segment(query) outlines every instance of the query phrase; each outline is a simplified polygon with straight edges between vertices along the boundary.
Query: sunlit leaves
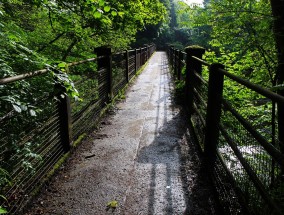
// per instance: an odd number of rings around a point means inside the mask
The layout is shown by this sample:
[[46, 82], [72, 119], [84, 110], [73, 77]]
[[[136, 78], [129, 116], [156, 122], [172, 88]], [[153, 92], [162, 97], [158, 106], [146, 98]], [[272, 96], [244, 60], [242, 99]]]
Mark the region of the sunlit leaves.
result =
[[7, 214], [8, 212], [6, 209], [1, 206], [0, 207], [0, 214]]
[[105, 6], [104, 9], [105, 12], [109, 12], [111, 8], [110, 6]]
[[94, 18], [98, 18], [97, 19], [102, 17], [102, 13], [100, 11], [96, 11], [94, 14]]

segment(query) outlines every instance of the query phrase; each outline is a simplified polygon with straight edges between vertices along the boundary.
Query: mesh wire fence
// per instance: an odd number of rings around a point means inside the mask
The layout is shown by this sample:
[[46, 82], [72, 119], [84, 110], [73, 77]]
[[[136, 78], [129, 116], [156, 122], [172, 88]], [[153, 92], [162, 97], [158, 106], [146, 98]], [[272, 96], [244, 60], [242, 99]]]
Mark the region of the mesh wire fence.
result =
[[99, 116], [100, 111], [102, 107], [102, 99], [105, 97], [103, 92], [100, 98], [99, 81], [100, 81], [104, 84], [106, 80], [102, 80], [97, 77], [102, 75], [103, 71], [97, 72], [96, 61], [95, 62], [89, 63], [80, 67], [73, 67], [70, 69], [71, 77], [73, 80], [75, 86], [79, 93], [79, 100], [72, 100], [71, 104], [72, 132], [72, 139], [75, 140], [81, 135], [93, 129], [96, 123], [95, 123]]
[[[203, 73], [203, 77], [199, 74], [195, 73], [195, 77], [194, 81], [195, 85], [194, 89], [193, 102], [194, 113], [192, 115], [192, 123], [195, 130], [196, 136], [200, 145], [201, 148], [204, 152], [205, 130], [206, 122], [205, 124], [206, 118], [207, 105], [208, 97], [208, 75]], [[204, 72], [205, 73], [206, 70], [203, 70]]]
[[[271, 206], [256, 187], [255, 183], [253, 183], [250, 176], [240, 161], [240, 157], [236, 156], [237, 149], [256, 176], [263, 187], [267, 196], [274, 202], [282, 198], [276, 195], [278, 194], [281, 188], [278, 183], [281, 176], [280, 166], [255, 138], [236, 117], [236, 114], [251, 125], [255, 131], [256, 131], [266, 140], [268, 144], [272, 144], [279, 150], [279, 143], [277, 139], [277, 123], [272, 120], [275, 111], [275, 107], [272, 101], [256, 94], [256, 93], [237, 85], [238, 93], [245, 95], [250, 95], [246, 98], [242, 98], [242, 102], [230, 101], [231, 106], [234, 110], [233, 112], [225, 108], [223, 108], [221, 119], [222, 125], [226, 128], [226, 132], [235, 146], [235, 151], [229, 144], [223, 133], [219, 144], [218, 149], [225, 162], [227, 167], [232, 174], [236, 182], [236, 184], [243, 194], [246, 202], [251, 213], [268, 214], [271, 212]], [[230, 95], [225, 95], [229, 101], [230, 99]]]
[[[1, 205], [9, 207], [11, 214], [20, 209], [30, 199], [33, 189], [38, 186], [41, 180], [51, 169], [64, 153], [64, 148], [61, 143], [60, 128], [60, 121], [58, 113], [58, 101], [56, 97], [53, 85], [47, 81], [45, 85], [43, 83], [39, 89], [38, 84], [39, 78], [33, 78], [25, 82], [32, 90], [36, 90], [33, 94], [33, 98], [28, 98], [34, 102], [33, 104], [29, 103], [26, 107], [22, 101], [20, 109], [11, 109], [1, 107], [1, 121], [0, 136], [1, 142], [0, 146], [1, 150], [0, 155], [1, 168], [5, 169], [9, 175], [5, 181], [1, 176], [1, 194], [7, 198], [7, 201], [2, 201]], [[51, 76], [47, 75], [40, 78], [48, 80]], [[26, 95], [32, 92], [25, 92]], [[7, 112], [2, 112], [5, 108]], [[22, 99], [25, 99], [23, 95]]]
[[[222, 205], [226, 214], [241, 214], [243, 207], [251, 214], [270, 214], [273, 210], [277, 215], [284, 207], [284, 186], [280, 166], [268, 152], [264, 148], [256, 135], [252, 133], [245, 124], [247, 123], [253, 131], [259, 134], [264, 141], [273, 146], [280, 152], [279, 142], [277, 139], [277, 123], [275, 114], [277, 110], [274, 103], [269, 99], [258, 94], [242, 85], [225, 79], [224, 86], [224, 102], [222, 108], [222, 112], [219, 126], [220, 136], [217, 151], [218, 158], [213, 172], [214, 182]], [[193, 107], [194, 111], [191, 118], [195, 133], [203, 151], [204, 147], [208, 94], [208, 82], [209, 76], [208, 69], [203, 67], [202, 71], [202, 75], [196, 73], [193, 81], [190, 82], [194, 84], [193, 97]], [[170, 49], [169, 56], [174, 72], [182, 61], [179, 57], [175, 56], [176, 52]], [[184, 73], [181, 78], [185, 77]]]
[[129, 52], [129, 68], [128, 66], [129, 70], [129, 79], [130, 79], [135, 75], [136, 71], [136, 50], [133, 50]]
[[127, 84], [127, 80], [126, 73], [127, 72], [126, 68], [128, 64], [126, 60], [126, 53], [124, 52], [122, 53], [116, 54], [112, 56], [112, 66], [113, 84], [113, 90], [114, 96], [118, 95], [119, 91]]

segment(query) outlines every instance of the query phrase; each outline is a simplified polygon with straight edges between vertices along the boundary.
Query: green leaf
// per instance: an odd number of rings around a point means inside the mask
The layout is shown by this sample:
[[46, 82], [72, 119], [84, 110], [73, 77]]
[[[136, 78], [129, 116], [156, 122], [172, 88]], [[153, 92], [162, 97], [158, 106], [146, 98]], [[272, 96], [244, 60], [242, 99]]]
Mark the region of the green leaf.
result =
[[115, 200], [111, 201], [106, 205], [108, 206], [106, 207], [115, 208], [118, 206], [118, 202]]
[[59, 68], [65, 68], [66, 64], [65, 62], [62, 62], [57, 65]]
[[8, 212], [6, 209], [1, 206], [0, 207], [0, 214], [7, 214]]
[[22, 110], [18, 105], [12, 104], [13, 107], [16, 112], [21, 113]]
[[125, 13], [123, 12], [118, 12], [118, 15], [122, 18]]
[[115, 11], [113, 11], [111, 12], [112, 16], [117, 16], [117, 12]]
[[30, 109], [29, 112], [31, 116], [36, 116], [36, 112], [32, 109]]
[[27, 106], [25, 105], [21, 105], [21, 109], [24, 111], [28, 110], [27, 109]]
[[105, 3], [105, 1], [104, 0], [100, 0], [99, 2], [99, 6], [103, 6]]
[[111, 8], [110, 6], [105, 6], [104, 9], [105, 12], [109, 12]]
[[102, 14], [98, 11], [97, 10], [94, 14], [94, 18], [101, 18]]

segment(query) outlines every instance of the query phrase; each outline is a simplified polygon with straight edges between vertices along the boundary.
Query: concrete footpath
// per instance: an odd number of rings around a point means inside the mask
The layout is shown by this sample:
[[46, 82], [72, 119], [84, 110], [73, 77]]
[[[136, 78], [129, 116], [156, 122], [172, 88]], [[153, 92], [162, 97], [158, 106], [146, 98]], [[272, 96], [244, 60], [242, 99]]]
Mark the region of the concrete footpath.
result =
[[[174, 215], [187, 214], [190, 210], [189, 192], [186, 180], [187, 176], [182, 174], [181, 153], [181, 146], [184, 142], [184, 136], [186, 132], [180, 109], [173, 104], [171, 92], [173, 87], [170, 77], [166, 53], [157, 51], [151, 58], [143, 73], [137, 78], [126, 94], [126, 99], [118, 103], [115, 113], [104, 120], [99, 131], [95, 131], [74, 153], [65, 166], [42, 195], [37, 200], [28, 214], [66, 214], [83, 215], [126, 214], [131, 215], [170, 214]], [[117, 201], [118, 205], [116, 209], [107, 209], [106, 205], [113, 200]]]

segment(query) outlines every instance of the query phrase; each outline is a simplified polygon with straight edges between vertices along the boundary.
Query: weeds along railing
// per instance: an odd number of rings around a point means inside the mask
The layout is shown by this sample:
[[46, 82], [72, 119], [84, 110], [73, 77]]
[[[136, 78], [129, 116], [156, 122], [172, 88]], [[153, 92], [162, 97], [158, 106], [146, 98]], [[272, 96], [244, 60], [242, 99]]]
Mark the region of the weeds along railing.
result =
[[[12, 77], [0, 79], [1, 95], [0, 126], [0, 182], [1, 193], [7, 200], [1, 199], [0, 205], [5, 208], [12, 214], [18, 214], [36, 192], [40, 186], [52, 173], [56, 167], [60, 165], [61, 160], [67, 155], [73, 143], [80, 139], [95, 127], [104, 109], [127, 84], [130, 80], [146, 62], [155, 50], [155, 46], [151, 45], [138, 49], [112, 54], [110, 48], [103, 47], [94, 49], [98, 57], [82, 61], [66, 64], [64, 67], [76, 88], [79, 92], [81, 101], [70, 100], [66, 94], [66, 89], [62, 81], [67, 80], [66, 74], [54, 69], [45, 69]], [[22, 85], [29, 88], [29, 91], [22, 91]], [[6, 92], [17, 96], [12, 97]], [[58, 73], [54, 77], [53, 73]]]
[[[213, 177], [220, 199], [226, 214], [238, 214], [239, 202], [249, 214], [284, 214], [284, 184], [283, 180], [284, 160], [284, 152], [280, 150], [283, 143], [283, 119], [277, 119], [277, 115], [282, 117], [284, 97], [247, 81], [224, 70], [224, 66], [220, 64], [210, 64], [201, 59], [205, 50], [198, 47], [190, 47], [184, 52], [172, 48], [168, 51], [169, 59], [173, 69], [179, 80], [184, 80], [185, 88], [185, 102], [189, 109], [191, 121], [196, 136], [204, 155], [206, 168]], [[233, 192], [237, 193], [238, 201], [233, 196]]]

